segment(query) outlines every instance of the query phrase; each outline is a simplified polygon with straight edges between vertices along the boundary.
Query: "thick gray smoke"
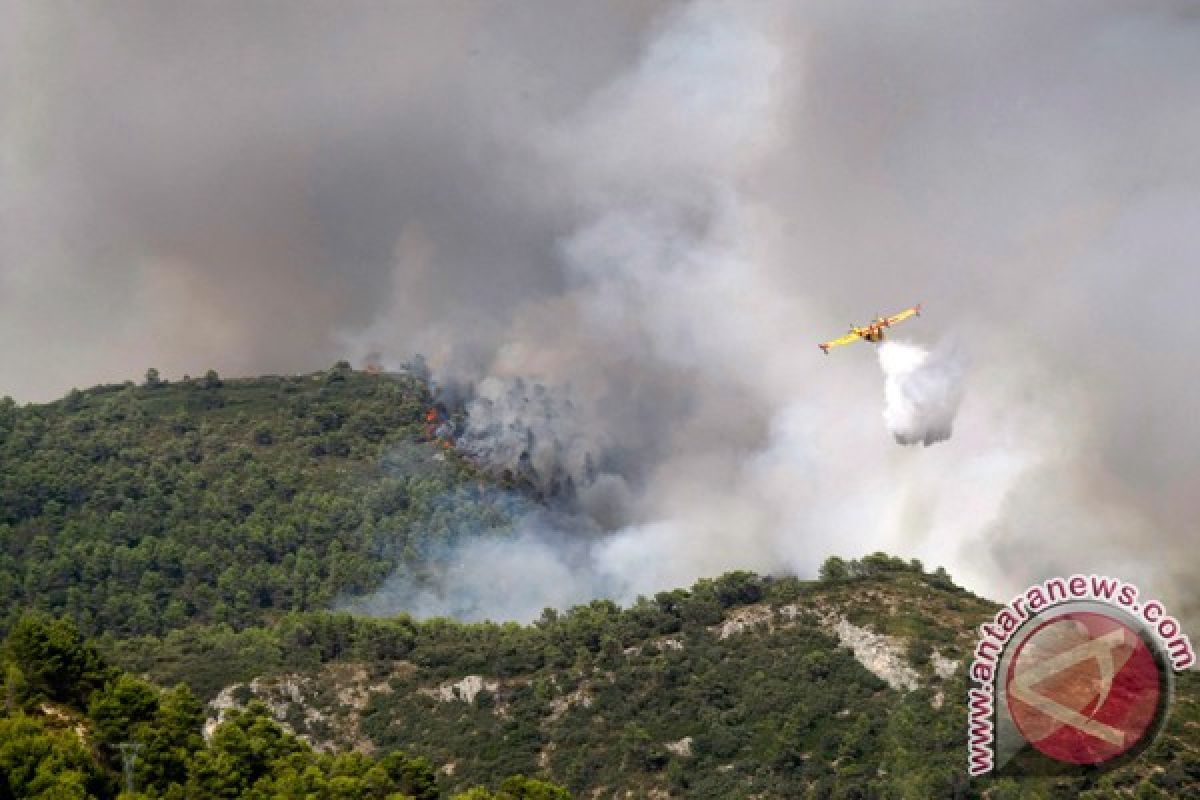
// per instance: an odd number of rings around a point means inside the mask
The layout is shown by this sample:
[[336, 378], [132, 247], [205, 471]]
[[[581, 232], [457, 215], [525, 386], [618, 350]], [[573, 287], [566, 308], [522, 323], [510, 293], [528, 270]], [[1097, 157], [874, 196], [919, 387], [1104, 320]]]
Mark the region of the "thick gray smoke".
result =
[[553, 489], [552, 483], [560, 479], [574, 479], [594, 472], [590, 457], [597, 445], [585, 438], [586, 428], [580, 424], [571, 397], [555, 393], [542, 384], [528, 384], [519, 378], [507, 383], [496, 378], [487, 378], [478, 385], [467, 407], [468, 417], [466, 427], [458, 442], [459, 447], [479, 461], [518, 473], [527, 473], [545, 489]]
[[[701, 4], [665, 16], [634, 65], [573, 111], [532, 130], [535, 155], [559, 175], [577, 214], [555, 248], [564, 283], [561, 292], [535, 293], [518, 309], [486, 369], [468, 447], [509, 466], [524, 458], [543, 479], [566, 474], [585, 488], [599, 462], [617, 484], [600, 525], [607, 533], [568, 553], [538, 525], [505, 540], [503, 559], [489, 541], [464, 544], [421, 607], [525, 619], [537, 610], [527, 594], [480, 597], [477, 577], [489, 562], [530, 565], [521, 574], [550, 601], [604, 595], [624, 599], [736, 566], [807, 573], [831, 550], [858, 553], [880, 548], [945, 564], [979, 590], [1002, 594], [1051, 568], [1108, 570], [1178, 589], [1162, 568], [1114, 542], [1154, 523], [1130, 506], [1122, 533], [1088, 490], [1065, 501], [1054, 528], [1070, 519], [1071, 533], [1039, 548], [1010, 549], [1009, 543], [1041, 536], [1049, 520], [1022, 513], [1022, 533], [998, 528], [1015, 518], [1015, 504], [1054, 462], [1087, 458], [1089, 430], [1078, 412], [1084, 388], [1028, 344], [1029, 331], [1002, 323], [1009, 316], [1038, 325], [1024, 294], [965, 295], [960, 274], [915, 271], [924, 235], [943, 249], [937, 260], [960, 256], [990, 237], [985, 227], [922, 234], [915, 219], [881, 205], [868, 188], [878, 180], [852, 161], [825, 163], [818, 153], [852, 155], [824, 115], [794, 109], [832, 107], [888, 120], [888, 105], [855, 87], [865, 105], [858, 111], [802, 75], [829, 69], [818, 50], [787, 47], [814, 24], [777, 7]], [[922, 328], [966, 330], [984, 367], [953, 441], [932, 450], [888, 452], [878, 421], [878, 392], [866, 347], [819, 359], [812, 344], [838, 329], [830, 318], [910, 302], [913, 290], [928, 300]], [[896, 344], [882, 348], [889, 431], [901, 441], [929, 444], [949, 438], [963, 394], [963, 357], [948, 345], [925, 351]], [[870, 264], [881, 256], [864, 237], [833, 238], [816, 222], [872, 221], [873, 234], [903, 247], [887, 256], [895, 276]], [[995, 223], [1050, 236], [1035, 218], [1008, 218], [997, 208]], [[437, 362], [446, 375], [462, 368], [452, 335]], [[935, 172], [921, 176], [933, 188], [947, 178]], [[804, 168], [779, 168], [789, 152]], [[873, 281], [847, 279], [839, 263]], [[847, 21], [821, 13], [819, 26]], [[531, 397], [524, 389], [535, 382], [546, 394]], [[944, 207], [927, 193], [930, 211]]]
[[878, 349], [879, 362], [885, 376], [885, 407], [883, 415], [887, 427], [900, 445], [920, 444], [927, 446], [949, 439], [953, 432], [953, 422], [963, 395], [964, 366], [961, 355], [953, 346], [945, 344], [931, 352], [915, 344], [886, 340]]
[[[1200, 294], [1200, 20], [1190, 3], [882, 4], [857, 0], [830, 2], [281, 4], [112, 3], [101, 8], [0, 1], [0, 375], [18, 400], [52, 397], [79, 383], [137, 377], [152, 364], [170, 378], [210, 367], [241, 374], [320, 368], [343, 355], [395, 365], [421, 351], [442, 383], [480, 387], [468, 448], [552, 482], [573, 479], [576, 517], [598, 528], [581, 551], [556, 523], [507, 534], [506, 550], [448, 552], [438, 607], [520, 617], [571, 592], [626, 597], [736, 567], [811, 573], [825, 556], [884, 549], [945, 566], [976, 590], [1002, 597], [1053, 571], [1103, 571], [1136, 580], [1195, 620], [1200, 471], [1193, 299]], [[879, 421], [879, 371], [865, 345], [823, 358], [814, 345], [873, 312], [896, 310], [921, 299], [926, 313], [903, 334], [928, 343], [953, 330], [971, 351], [971, 375], [949, 439], [933, 447], [898, 447]], [[529, 601], [457, 600], [477, 585], [471, 568], [524, 558]]]
[[477, 385], [466, 407], [468, 417], [465, 428], [456, 446], [477, 462], [529, 480], [547, 502], [572, 509], [605, 528], [617, 527], [623, 522], [631, 497], [626, 479], [628, 462], [599, 427], [583, 414], [569, 387], [551, 387], [517, 378], [508, 381], [491, 376]]

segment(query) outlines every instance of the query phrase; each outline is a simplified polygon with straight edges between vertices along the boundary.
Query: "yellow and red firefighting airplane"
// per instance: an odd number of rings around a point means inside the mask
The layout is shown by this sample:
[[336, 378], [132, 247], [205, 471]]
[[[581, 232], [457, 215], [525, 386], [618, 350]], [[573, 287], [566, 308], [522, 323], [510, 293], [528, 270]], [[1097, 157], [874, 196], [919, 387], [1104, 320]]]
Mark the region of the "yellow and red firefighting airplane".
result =
[[884, 329], [903, 321], [913, 316], [920, 316], [922, 305], [918, 304], [890, 317], [878, 317], [867, 325], [861, 327], [852, 325], [847, 334], [838, 338], [818, 345], [827, 355], [830, 348], [850, 343], [860, 339], [877, 343], [884, 339]]

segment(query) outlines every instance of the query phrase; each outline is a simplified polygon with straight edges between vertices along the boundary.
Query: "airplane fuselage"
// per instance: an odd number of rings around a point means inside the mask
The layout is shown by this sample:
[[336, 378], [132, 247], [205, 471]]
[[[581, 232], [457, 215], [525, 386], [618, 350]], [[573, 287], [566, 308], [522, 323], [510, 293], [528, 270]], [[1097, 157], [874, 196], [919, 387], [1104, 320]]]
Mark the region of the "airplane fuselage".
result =
[[884, 338], [884, 329], [888, 324], [886, 320], [878, 319], [866, 326], [861, 327], [855, 326], [851, 328], [850, 332], [855, 334], [867, 341], [875, 343], [881, 342]]

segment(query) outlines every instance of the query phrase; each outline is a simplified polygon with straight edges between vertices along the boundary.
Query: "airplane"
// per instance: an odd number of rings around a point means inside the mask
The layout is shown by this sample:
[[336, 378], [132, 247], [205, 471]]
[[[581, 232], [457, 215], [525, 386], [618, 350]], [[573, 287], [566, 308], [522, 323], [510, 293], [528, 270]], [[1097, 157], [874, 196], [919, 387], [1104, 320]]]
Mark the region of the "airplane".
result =
[[918, 304], [890, 317], [878, 317], [865, 326], [851, 325], [848, 334], [833, 340], [818, 344], [820, 348], [827, 356], [830, 348], [851, 343], [860, 339], [876, 343], [880, 342], [885, 338], [884, 329], [903, 321], [913, 316], [920, 316], [922, 304]]

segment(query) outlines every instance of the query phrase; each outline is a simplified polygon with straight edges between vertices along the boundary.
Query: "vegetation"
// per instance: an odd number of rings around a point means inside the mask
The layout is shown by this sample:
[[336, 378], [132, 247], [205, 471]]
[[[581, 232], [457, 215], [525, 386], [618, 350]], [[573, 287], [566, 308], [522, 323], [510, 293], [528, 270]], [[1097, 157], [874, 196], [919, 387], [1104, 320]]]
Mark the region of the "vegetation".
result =
[[[251, 702], [245, 710], [232, 710], [207, 741], [200, 735], [205, 716], [203, 705], [184, 684], [167, 691], [106, 664], [68, 621], [35, 614], [20, 617], [5, 643], [3, 653], [4, 707], [0, 714], [0, 797], [57, 800], [65, 798], [200, 798], [262, 798], [437, 800], [443, 796], [433, 764], [395, 749], [376, 759], [356, 752], [320, 753], [273, 721], [263, 703]], [[569, 797], [561, 787], [516, 775], [502, 782], [496, 794], [479, 787], [459, 796], [473, 800], [560, 800]], [[131, 777], [137, 794], [122, 793], [123, 743], [137, 746]]]
[[[226, 381], [213, 373], [171, 384], [151, 369], [142, 383], [74, 391], [54, 404], [24, 407], [0, 400], [0, 666], [0, 798], [116, 798], [122, 785], [120, 744], [138, 743], [134, 798], [454, 798], [458, 800], [559, 800], [571, 796], [861, 798], [1200, 797], [1200, 693], [1195, 673], [1183, 674], [1167, 731], [1144, 756], [1110, 772], [1088, 776], [966, 782], [964, 669], [977, 627], [995, 607], [956, 586], [945, 572], [878, 553], [856, 560], [828, 559], [815, 582], [733, 573], [639, 600], [626, 609], [605, 600], [544, 616], [534, 624], [461, 624], [446, 620], [376, 619], [328, 611], [341, 599], [369, 590], [400, 564], [416, 571], [453, 539], [504, 526], [528, 486], [490, 477], [432, 435], [424, 417], [435, 400], [421, 375], [365, 375], [340, 364], [315, 375]], [[897, 688], [863, 665], [836, 632], [839, 622], [885, 636], [899, 663], [917, 674], [917, 689]]]
[[[444, 620], [375, 619], [320, 613], [290, 615], [270, 629], [236, 634], [216, 629], [190, 631], [189, 651], [209, 635], [230, 653], [261, 651], [267, 641], [277, 660], [238, 675], [206, 676], [208, 691], [267, 672], [276, 678], [241, 687], [245, 700], [260, 696], [274, 703], [275, 718], [333, 748], [401, 749], [453, 767], [441, 780], [458, 791], [498, 774], [519, 773], [562, 784], [577, 798], [602, 790], [687, 797], [856, 797], [903, 798], [974, 797], [1121, 797], [1135, 790], [1143, 796], [1185, 796], [1200, 788], [1200, 694], [1194, 674], [1183, 675], [1167, 731], [1145, 757], [1112, 772], [1092, 776], [965, 782], [965, 668], [978, 624], [995, 612], [995, 606], [949, 583], [943, 572], [925, 573], [920, 565], [879, 554], [841, 563], [846, 571], [814, 582], [734, 573], [643, 599], [625, 610], [602, 600], [561, 613], [547, 611], [535, 625], [458, 624]], [[921, 676], [916, 691], [897, 691], [864, 667], [831, 631], [838, 618], [894, 638], [895, 649]], [[135, 670], [187, 679], [192, 661], [173, 635], [141, 641], [127, 652]], [[949, 660], [958, 664], [951, 675], [937, 673]]]
[[461, 532], [504, 523], [506, 515], [468, 461], [431, 443], [421, 419], [432, 401], [428, 387], [416, 377], [358, 374], [343, 364], [315, 375], [222, 382], [211, 370], [204, 378], [167, 385], [151, 370], [144, 385], [105, 386], [73, 392], [54, 404], [20, 406], [0, 400], [0, 625], [0, 633], [11, 625], [22, 608], [68, 615], [85, 633], [119, 636], [159, 634], [195, 623], [226, 623], [236, 628], [262, 623], [282, 611], [331, 607], [336, 598], [372, 589], [399, 563], [419, 563], [427, 551]]

